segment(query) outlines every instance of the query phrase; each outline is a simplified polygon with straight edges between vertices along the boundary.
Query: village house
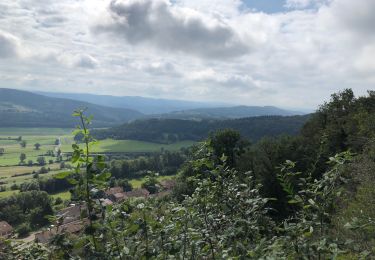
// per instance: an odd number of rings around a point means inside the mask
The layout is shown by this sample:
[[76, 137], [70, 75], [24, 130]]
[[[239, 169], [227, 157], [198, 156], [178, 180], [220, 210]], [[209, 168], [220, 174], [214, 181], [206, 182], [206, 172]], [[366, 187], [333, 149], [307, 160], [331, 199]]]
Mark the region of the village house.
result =
[[111, 194], [109, 197], [110, 200], [114, 202], [119, 202], [123, 201], [126, 197], [125, 198], [125, 194], [124, 192], [120, 192], [120, 193]]
[[108, 198], [111, 194], [112, 195], [119, 193], [123, 193], [124, 191], [122, 187], [114, 187], [107, 189], [105, 192], [105, 193], [107, 196]]
[[88, 219], [82, 219], [84, 220], [79, 220], [71, 222], [70, 223], [59, 226], [53, 226], [47, 230], [40, 232], [35, 234], [35, 241], [39, 243], [48, 243], [54, 236], [58, 234], [65, 233], [73, 235], [76, 235], [80, 233], [88, 223]]
[[176, 185], [176, 181], [174, 180], [163, 180], [160, 182], [160, 186], [165, 190], [172, 190]]
[[10, 224], [5, 221], [0, 221], [0, 237], [7, 238], [9, 238], [13, 233], [13, 228]]
[[104, 207], [111, 205], [113, 205], [113, 202], [109, 199], [100, 199], [100, 204]]
[[65, 208], [56, 213], [57, 218], [63, 219], [62, 224], [65, 224], [81, 219], [82, 212], [83, 213], [85, 213], [86, 208], [87, 208], [85, 204], [76, 204], [78, 205], [73, 204], [69, 207]]
[[124, 193], [126, 198], [133, 198], [140, 197], [147, 198], [150, 194], [150, 193], [147, 189], [141, 188], [137, 188], [139, 189], [135, 189], [131, 191], [127, 192]]

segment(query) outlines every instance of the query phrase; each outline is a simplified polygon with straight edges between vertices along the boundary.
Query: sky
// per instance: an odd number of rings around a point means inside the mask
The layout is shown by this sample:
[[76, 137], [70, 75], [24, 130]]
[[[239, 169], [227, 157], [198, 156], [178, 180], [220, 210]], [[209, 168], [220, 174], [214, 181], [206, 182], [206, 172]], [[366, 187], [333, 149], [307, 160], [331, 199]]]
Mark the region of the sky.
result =
[[313, 109], [329, 99], [331, 94], [350, 87], [358, 95], [365, 95], [367, 90], [375, 89], [375, 0], [163, 0], [0, 0], [0, 87], [23, 89], [31, 91], [45, 91], [137, 96], [203, 101], [214, 101], [247, 105], [273, 105], [286, 108]]

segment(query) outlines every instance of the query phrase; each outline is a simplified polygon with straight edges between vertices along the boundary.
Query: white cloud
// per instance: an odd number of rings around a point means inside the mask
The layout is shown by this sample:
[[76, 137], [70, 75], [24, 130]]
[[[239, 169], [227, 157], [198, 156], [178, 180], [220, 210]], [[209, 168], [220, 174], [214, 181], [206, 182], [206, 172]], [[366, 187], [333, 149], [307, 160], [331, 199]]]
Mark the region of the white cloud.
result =
[[178, 7], [165, 0], [115, 0], [111, 2], [109, 9], [111, 19], [109, 23], [98, 25], [98, 30], [103, 32], [112, 32], [117, 39], [121, 37], [127, 40], [131, 44], [135, 45], [142, 44], [147, 44], [165, 51], [176, 51], [195, 55], [206, 58], [220, 59], [241, 56], [249, 52], [249, 47], [230, 25], [223, 20], [207, 17], [191, 9]]
[[11, 58], [18, 57], [20, 54], [20, 46], [19, 39], [11, 34], [7, 32], [3, 31], [0, 30], [0, 58]]

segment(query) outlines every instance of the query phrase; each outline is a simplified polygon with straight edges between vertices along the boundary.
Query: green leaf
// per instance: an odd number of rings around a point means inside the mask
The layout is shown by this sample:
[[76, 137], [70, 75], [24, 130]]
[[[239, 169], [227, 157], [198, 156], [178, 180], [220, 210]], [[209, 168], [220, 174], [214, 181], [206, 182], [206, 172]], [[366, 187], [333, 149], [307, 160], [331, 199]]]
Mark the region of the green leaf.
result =
[[72, 160], [71, 158], [72, 162], [72, 163], [76, 163], [80, 158], [81, 154], [79, 150], [75, 150], [72, 155]]
[[62, 172], [55, 175], [54, 178], [59, 179], [64, 179], [69, 176], [72, 175], [72, 172], [70, 171], [66, 172]]
[[100, 174], [95, 178], [100, 181], [104, 181], [108, 180], [111, 176], [111, 173], [109, 172], [105, 172]]

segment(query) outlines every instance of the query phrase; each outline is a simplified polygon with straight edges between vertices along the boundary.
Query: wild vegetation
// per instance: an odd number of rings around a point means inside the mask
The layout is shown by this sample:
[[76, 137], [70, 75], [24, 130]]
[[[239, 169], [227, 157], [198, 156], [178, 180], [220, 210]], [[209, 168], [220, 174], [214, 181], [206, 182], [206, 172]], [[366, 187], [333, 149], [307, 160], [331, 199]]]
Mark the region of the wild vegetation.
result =
[[[374, 193], [372, 188], [374, 184], [375, 156], [375, 93], [371, 91], [365, 96], [356, 98], [351, 89], [332, 95], [331, 101], [322, 105], [303, 127], [299, 135], [266, 138], [254, 144], [247, 141], [238, 132], [228, 129], [219, 131], [186, 153], [187, 160], [179, 169], [176, 186], [171, 195], [163, 198], [134, 199], [102, 208], [98, 204], [90, 189], [106, 189], [110, 184], [114, 168], [123, 168], [122, 164], [108, 165], [103, 156], [91, 154], [91, 147], [95, 142], [89, 130], [90, 120], [81, 110], [75, 114], [83, 125], [77, 130], [82, 136], [82, 143], [73, 145], [72, 163], [76, 170], [58, 174], [57, 179], [67, 178], [75, 188], [76, 199], [85, 201], [88, 206], [88, 225], [81, 236], [75, 237], [65, 233], [58, 234], [47, 246], [36, 244], [26, 246], [4, 245], [3, 255], [10, 259], [228, 259], [365, 259], [373, 257], [375, 250], [374, 230], [375, 208], [373, 204]], [[146, 181], [149, 186], [155, 183], [154, 175], [150, 174]], [[117, 174], [122, 177], [121, 169]]]

